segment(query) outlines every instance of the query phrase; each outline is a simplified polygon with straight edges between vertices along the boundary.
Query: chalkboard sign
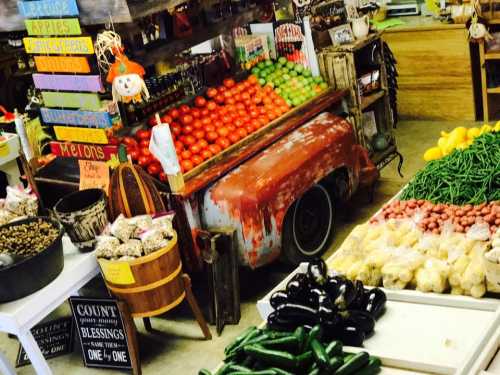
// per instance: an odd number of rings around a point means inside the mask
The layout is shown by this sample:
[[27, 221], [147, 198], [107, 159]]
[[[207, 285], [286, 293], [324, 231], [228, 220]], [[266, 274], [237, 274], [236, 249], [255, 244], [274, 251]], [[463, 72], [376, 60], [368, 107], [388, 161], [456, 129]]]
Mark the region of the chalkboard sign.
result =
[[[55, 320], [45, 323], [39, 324], [32, 328], [31, 331], [45, 359], [53, 358], [62, 355], [70, 353], [73, 351], [73, 319], [69, 317]], [[30, 361], [23, 347], [20, 345], [16, 361], [16, 366], [18, 367], [30, 364]]]
[[82, 348], [83, 358], [86, 367], [110, 368], [132, 369], [128, 340], [124, 324], [117, 301], [109, 299], [94, 299], [77, 297], [73, 297], [69, 300], [71, 306]]

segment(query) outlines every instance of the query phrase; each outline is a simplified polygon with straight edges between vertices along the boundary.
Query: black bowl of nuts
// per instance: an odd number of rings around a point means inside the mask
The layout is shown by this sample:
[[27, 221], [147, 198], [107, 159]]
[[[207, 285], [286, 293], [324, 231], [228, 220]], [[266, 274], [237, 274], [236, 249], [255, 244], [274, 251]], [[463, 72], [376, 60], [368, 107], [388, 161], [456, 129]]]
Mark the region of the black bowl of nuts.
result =
[[26, 296], [46, 286], [60, 274], [64, 265], [62, 238], [64, 231], [59, 223], [47, 217], [33, 217], [0, 226], [0, 302], [12, 301]]

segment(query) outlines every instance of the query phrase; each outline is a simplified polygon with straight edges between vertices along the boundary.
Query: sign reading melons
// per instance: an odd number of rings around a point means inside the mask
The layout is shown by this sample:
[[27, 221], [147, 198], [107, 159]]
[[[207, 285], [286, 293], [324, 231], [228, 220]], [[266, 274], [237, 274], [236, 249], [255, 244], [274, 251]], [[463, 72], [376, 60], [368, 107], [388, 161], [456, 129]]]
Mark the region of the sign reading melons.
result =
[[18, 8], [21, 15], [25, 18], [57, 17], [68, 16], [78, 16], [79, 12], [76, 0], [37, 0], [33, 1], [18, 1]]
[[94, 54], [94, 49], [91, 37], [71, 37], [49, 38], [40, 38], [28, 37], [22, 39], [27, 53], [36, 54]]
[[88, 144], [65, 142], [52, 141], [50, 144], [51, 152], [57, 156], [66, 157], [72, 157], [82, 159], [100, 161], [106, 161], [110, 160], [112, 156], [118, 154], [118, 146], [114, 145], [106, 145]]

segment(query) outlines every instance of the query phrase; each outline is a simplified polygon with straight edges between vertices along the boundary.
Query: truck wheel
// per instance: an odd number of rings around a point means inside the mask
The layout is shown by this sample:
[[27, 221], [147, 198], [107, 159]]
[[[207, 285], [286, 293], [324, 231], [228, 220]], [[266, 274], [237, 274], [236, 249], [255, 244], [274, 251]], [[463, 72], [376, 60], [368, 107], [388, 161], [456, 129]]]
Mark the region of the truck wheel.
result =
[[333, 241], [334, 233], [334, 225], [335, 209], [333, 200], [329, 192], [321, 185], [317, 184], [306, 192], [290, 207], [285, 216], [284, 220], [282, 236], [282, 255], [285, 261], [290, 264], [297, 265], [301, 262], [307, 261], [320, 256], [329, 248]]

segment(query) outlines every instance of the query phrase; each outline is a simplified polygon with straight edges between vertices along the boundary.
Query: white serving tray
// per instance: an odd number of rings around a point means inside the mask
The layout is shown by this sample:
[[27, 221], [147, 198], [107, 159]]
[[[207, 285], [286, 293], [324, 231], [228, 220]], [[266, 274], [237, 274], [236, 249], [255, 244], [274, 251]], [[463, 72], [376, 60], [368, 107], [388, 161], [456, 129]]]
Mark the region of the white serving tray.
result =
[[[366, 340], [363, 349], [381, 358], [384, 365], [407, 370], [428, 373], [469, 375], [471, 367], [500, 323], [500, 300], [487, 298], [475, 299], [471, 297], [419, 292], [410, 290], [390, 290], [382, 288], [386, 292], [388, 299], [386, 312], [377, 322], [374, 335]], [[285, 289], [287, 282], [298, 272], [306, 272], [307, 263], [303, 263], [268, 294], [256, 303], [258, 310], [264, 321], [273, 310], [268, 300], [274, 291]], [[352, 347], [353, 352], [360, 349]]]
[[500, 374], [500, 326], [497, 326], [496, 330], [484, 347], [482, 348], [481, 352], [473, 363], [469, 372], [472, 375], [496, 375]]

